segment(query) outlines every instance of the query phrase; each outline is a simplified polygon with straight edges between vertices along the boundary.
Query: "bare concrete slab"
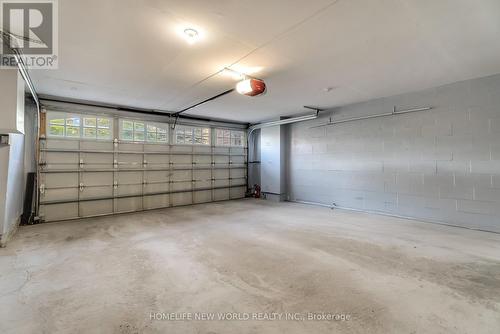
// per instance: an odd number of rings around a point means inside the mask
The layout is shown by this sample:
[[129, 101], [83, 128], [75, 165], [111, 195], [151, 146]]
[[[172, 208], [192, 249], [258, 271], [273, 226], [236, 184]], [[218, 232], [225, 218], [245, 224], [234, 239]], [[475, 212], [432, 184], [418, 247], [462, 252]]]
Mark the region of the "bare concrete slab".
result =
[[[0, 250], [0, 333], [342, 333], [500, 333], [500, 235], [394, 218], [288, 203], [273, 203], [257, 200], [240, 200], [108, 217], [22, 227], [7, 248]], [[239, 319], [220, 320], [228, 314]], [[204, 316], [213, 320], [194, 319]]]

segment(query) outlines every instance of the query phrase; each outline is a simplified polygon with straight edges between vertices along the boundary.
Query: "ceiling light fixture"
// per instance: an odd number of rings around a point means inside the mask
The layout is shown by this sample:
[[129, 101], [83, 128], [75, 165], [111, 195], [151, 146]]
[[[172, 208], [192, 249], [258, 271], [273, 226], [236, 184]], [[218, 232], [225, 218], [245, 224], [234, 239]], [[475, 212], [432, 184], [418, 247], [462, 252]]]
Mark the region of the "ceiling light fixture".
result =
[[193, 44], [196, 43], [199, 39], [199, 35], [198, 31], [192, 28], [187, 28], [183, 30], [184, 37], [189, 44]]

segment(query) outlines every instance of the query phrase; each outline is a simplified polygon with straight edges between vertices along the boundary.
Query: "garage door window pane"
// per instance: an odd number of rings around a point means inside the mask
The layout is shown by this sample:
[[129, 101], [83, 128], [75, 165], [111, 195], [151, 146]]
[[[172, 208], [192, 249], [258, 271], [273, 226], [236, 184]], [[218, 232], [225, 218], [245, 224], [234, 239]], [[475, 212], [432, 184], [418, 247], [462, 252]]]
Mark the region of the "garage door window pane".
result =
[[245, 135], [244, 131], [220, 129], [216, 129], [216, 146], [224, 146], [241, 147], [245, 146]]
[[147, 141], [150, 142], [155, 142], [157, 141], [156, 132], [148, 132], [147, 135]]
[[66, 125], [69, 126], [75, 126], [79, 127], [80, 125], [80, 118], [78, 117], [71, 117], [66, 119]]
[[100, 128], [104, 128], [109, 129], [111, 126], [111, 120], [108, 118], [98, 118], [97, 121], [97, 126]]
[[161, 142], [166, 143], [168, 140], [167, 134], [165, 133], [159, 133], [158, 132], [157, 137], [158, 142]]
[[80, 136], [80, 129], [79, 127], [67, 126], [66, 129], [66, 137], [77, 138], [81, 137]]
[[94, 128], [84, 128], [84, 130], [83, 134], [84, 138], [93, 139], [97, 138], [96, 137], [96, 129]]
[[185, 132], [185, 144], [192, 144], [193, 142], [193, 137], [192, 132]]
[[231, 146], [243, 146], [243, 141], [244, 133], [241, 131], [231, 131]]
[[135, 124], [131, 121], [122, 120], [121, 123], [122, 121], [122, 129], [125, 130], [133, 130], [134, 125]]
[[144, 123], [138, 122], [134, 122], [134, 131], [135, 131], [139, 132], [144, 131]]
[[111, 139], [111, 130], [109, 129], [97, 129], [97, 138], [100, 139]]
[[178, 125], [175, 130], [175, 144], [181, 144], [192, 145], [190, 144], [199, 145], [210, 145], [210, 130], [211, 129], [207, 128], [184, 126]]
[[95, 129], [96, 125], [96, 118], [91, 118], [85, 117], [84, 120], [84, 127], [94, 127]]
[[121, 139], [125, 140], [129, 140], [132, 141], [133, 139], [133, 131], [131, 130], [126, 130], [121, 133]]
[[[106, 117], [98, 117], [90, 115], [81, 115], [64, 112], [50, 111], [47, 114], [47, 132], [48, 136], [84, 139], [89, 140], [101, 139], [102, 140], [111, 140], [113, 131], [112, 130], [112, 118]], [[98, 128], [102, 128], [103, 131], [97, 131]]]
[[57, 119], [51, 119], [50, 122], [52, 124], [63, 125], [65, 124], [65, 120], [64, 118], [61, 118]]
[[52, 136], [56, 136], [63, 137], [64, 135], [64, 126], [62, 125], [49, 125], [49, 135]]
[[144, 141], [144, 132], [138, 132], [134, 131], [134, 140], [137, 141]]

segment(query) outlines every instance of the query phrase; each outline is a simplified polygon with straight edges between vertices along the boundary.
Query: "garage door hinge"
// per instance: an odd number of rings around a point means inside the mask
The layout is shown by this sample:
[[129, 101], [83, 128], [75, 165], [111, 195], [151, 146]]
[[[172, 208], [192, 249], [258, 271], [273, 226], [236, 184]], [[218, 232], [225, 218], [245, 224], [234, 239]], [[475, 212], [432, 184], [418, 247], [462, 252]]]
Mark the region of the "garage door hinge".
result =
[[116, 189], [118, 188], [118, 183], [119, 182], [115, 181], [113, 183], [113, 188]]
[[118, 164], [117, 160], [114, 160], [113, 162], [114, 168], [118, 168]]
[[82, 168], [84, 164], [84, 163], [83, 159], [80, 159], [79, 166], [80, 164], [80, 168]]
[[81, 183], [80, 182], [79, 187], [80, 192], [82, 192], [84, 189], [84, 185], [85, 184]]
[[40, 194], [44, 194], [45, 192], [45, 184], [41, 184], [40, 187]]

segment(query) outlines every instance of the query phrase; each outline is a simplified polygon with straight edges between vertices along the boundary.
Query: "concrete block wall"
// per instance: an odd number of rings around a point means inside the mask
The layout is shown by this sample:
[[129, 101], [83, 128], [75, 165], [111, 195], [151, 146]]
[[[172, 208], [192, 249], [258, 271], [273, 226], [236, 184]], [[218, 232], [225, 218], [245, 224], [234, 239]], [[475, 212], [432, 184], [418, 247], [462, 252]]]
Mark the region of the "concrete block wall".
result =
[[[319, 119], [290, 125], [288, 144], [288, 199], [312, 202], [360, 210], [377, 212], [500, 232], [500, 75], [460, 82], [428, 90], [379, 99], [338, 108], [323, 113]], [[328, 122], [329, 118], [342, 119], [390, 112], [395, 105], [398, 110], [410, 108], [432, 106], [432, 110], [394, 116], [370, 119], [322, 127], [313, 127]]]

